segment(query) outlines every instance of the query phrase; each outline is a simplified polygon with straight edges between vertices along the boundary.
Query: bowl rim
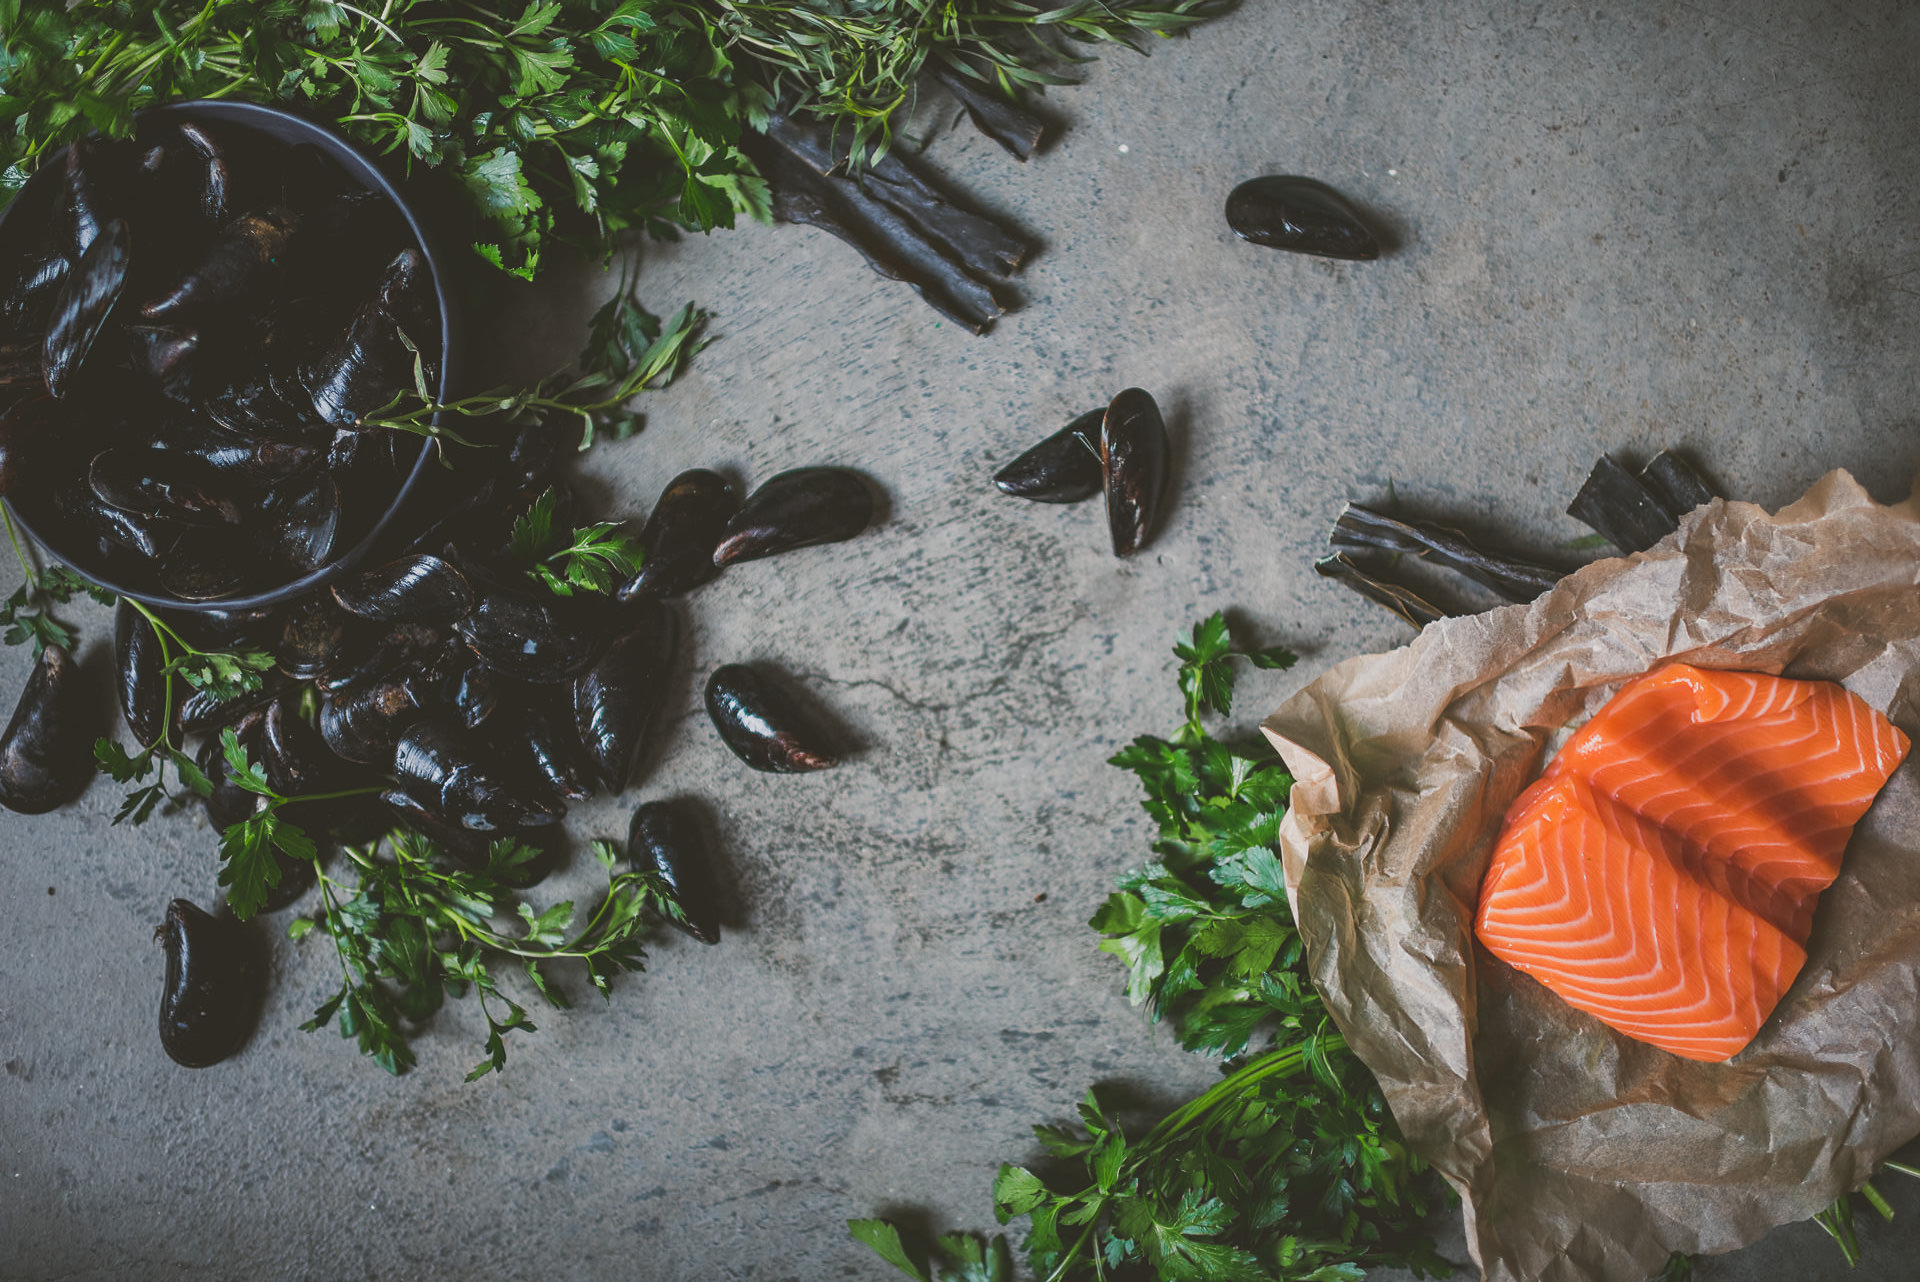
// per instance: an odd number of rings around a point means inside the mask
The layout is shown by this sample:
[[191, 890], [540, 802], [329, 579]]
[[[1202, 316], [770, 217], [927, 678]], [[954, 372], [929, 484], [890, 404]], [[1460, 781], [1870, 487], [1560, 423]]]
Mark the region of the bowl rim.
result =
[[[419, 245], [433, 284], [441, 331], [441, 352], [437, 394], [442, 404], [452, 399], [454, 369], [459, 351], [459, 315], [445, 249], [411, 202], [365, 150], [329, 126], [287, 109], [242, 100], [190, 99], [145, 108], [134, 114], [135, 127], [147, 120], [173, 118], [231, 124], [274, 136], [290, 129], [322, 148], [360, 183], [393, 202]], [[201, 612], [242, 612], [278, 605], [321, 587], [356, 567], [385, 538], [437, 455], [432, 442], [423, 438], [416, 459], [384, 512], [352, 547], [320, 566], [292, 580], [262, 590], [208, 600], [191, 600], [161, 592], [130, 589], [68, 560], [30, 526], [10, 499], [0, 498], [16, 527], [46, 554], [92, 584], [115, 595], [169, 610]], [[9, 216], [20, 207], [27, 187], [58, 169], [72, 143], [47, 155], [28, 181], [0, 211], [0, 235]], [[431, 419], [434, 426], [442, 426], [444, 411]]]

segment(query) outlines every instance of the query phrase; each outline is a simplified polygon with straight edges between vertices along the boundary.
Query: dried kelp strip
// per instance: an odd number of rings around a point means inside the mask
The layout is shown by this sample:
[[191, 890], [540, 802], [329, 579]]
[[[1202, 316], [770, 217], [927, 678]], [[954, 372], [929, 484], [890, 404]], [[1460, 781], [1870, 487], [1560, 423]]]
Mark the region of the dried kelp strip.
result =
[[1335, 547], [1377, 550], [1418, 556], [1462, 574], [1514, 602], [1529, 602], [1554, 586], [1562, 576], [1562, 571], [1479, 549], [1462, 531], [1426, 522], [1401, 520], [1350, 502], [1336, 520], [1328, 542]]
[[1677, 528], [1677, 518], [1646, 484], [1608, 455], [1601, 456], [1566, 512], [1626, 552], [1644, 551]]
[[1011, 153], [1018, 161], [1025, 162], [1037, 148], [1045, 129], [1045, 120], [995, 92], [992, 87], [945, 63], [934, 62], [930, 69], [932, 76], [952, 93], [964, 107], [976, 129]]
[[1676, 519], [1720, 496], [1713, 489], [1694, 469], [1681, 458], [1663, 449], [1651, 458], [1640, 473], [1641, 480], [1669, 514]]
[[861, 195], [850, 181], [821, 175], [782, 147], [750, 135], [745, 146], [773, 191], [773, 215], [780, 221], [817, 226], [855, 247], [879, 274], [911, 284], [933, 308], [979, 334], [1005, 311], [990, 289], [966, 274], [894, 212]]
[[1418, 629], [1441, 618], [1448, 617], [1447, 613], [1406, 588], [1371, 576], [1341, 552], [1313, 562], [1316, 573], [1343, 583], [1363, 597], [1387, 608]]

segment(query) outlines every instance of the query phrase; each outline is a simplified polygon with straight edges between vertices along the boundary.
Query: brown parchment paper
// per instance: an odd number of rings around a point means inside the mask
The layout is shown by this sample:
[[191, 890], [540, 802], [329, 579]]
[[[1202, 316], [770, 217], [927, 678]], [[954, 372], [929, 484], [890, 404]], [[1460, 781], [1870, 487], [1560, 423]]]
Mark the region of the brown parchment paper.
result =
[[1675, 1251], [1718, 1253], [1749, 1243], [1774, 1225], [1808, 1217], [1866, 1178], [1879, 1160], [1920, 1131], [1920, 763], [1908, 758], [1855, 832], [1837, 882], [1821, 897], [1804, 970], [1753, 1044], [1726, 1065], [1690, 1062], [1615, 1033], [1477, 947], [1470, 929], [1478, 888], [1506, 809], [1568, 733], [1628, 679], [1665, 660], [1840, 681], [1920, 741], [1920, 505], [1878, 506], [1846, 472], [1832, 473], [1776, 516], [1750, 504], [1715, 501], [1650, 552], [1588, 565], [1534, 603], [1430, 624], [1409, 647], [1341, 663], [1289, 700], [1262, 725], [1297, 779], [1280, 843], [1289, 887], [1313, 974], [1342, 1033], [1374, 1072], [1411, 1144], [1461, 1191], [1469, 1245], [1488, 1280], [1643, 1282]]

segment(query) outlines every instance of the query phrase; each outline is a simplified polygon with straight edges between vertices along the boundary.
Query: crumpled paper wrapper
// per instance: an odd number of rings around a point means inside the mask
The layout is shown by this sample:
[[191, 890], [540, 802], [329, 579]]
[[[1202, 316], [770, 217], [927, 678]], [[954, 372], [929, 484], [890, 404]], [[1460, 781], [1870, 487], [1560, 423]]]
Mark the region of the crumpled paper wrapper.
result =
[[1313, 975], [1341, 1032], [1376, 1075], [1407, 1138], [1462, 1193], [1468, 1243], [1488, 1280], [1642, 1282], [1675, 1252], [1725, 1252], [1822, 1209], [1920, 1130], [1920, 764], [1903, 763], [1853, 836], [1839, 878], [1820, 900], [1804, 970], [1752, 1045], [1725, 1065], [1690, 1062], [1616, 1033], [1485, 952], [1471, 934], [1480, 883], [1508, 807], [1570, 731], [1629, 679], [1667, 660], [1841, 682], [1920, 740], [1920, 503], [1880, 506], [1845, 472], [1834, 472], [1776, 516], [1748, 503], [1714, 501], [1649, 552], [1588, 565], [1534, 603], [1433, 623], [1407, 648], [1341, 663], [1289, 700], [1262, 725], [1297, 780], [1281, 837], [1283, 864]]

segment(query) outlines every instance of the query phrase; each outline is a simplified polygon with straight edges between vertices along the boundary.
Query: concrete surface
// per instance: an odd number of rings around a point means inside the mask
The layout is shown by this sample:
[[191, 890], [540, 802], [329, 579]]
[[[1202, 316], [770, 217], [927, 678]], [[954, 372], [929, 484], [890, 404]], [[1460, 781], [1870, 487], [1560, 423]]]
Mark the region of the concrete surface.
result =
[[[696, 793], [717, 818], [740, 911], [716, 949], [668, 940], [611, 1003], [537, 1015], [503, 1077], [462, 1085], [485, 1028], [469, 1002], [436, 1018], [412, 1076], [391, 1080], [334, 1036], [295, 1030], [335, 977], [316, 944], [277, 942], [274, 990], [259, 1034], [237, 1060], [191, 1073], [164, 1059], [153, 1030], [162, 959], [148, 937], [170, 896], [212, 897], [213, 841], [196, 819], [111, 828], [116, 789], [101, 783], [62, 814], [0, 819], [0, 1276], [37, 1279], [148, 1277], [803, 1279], [888, 1276], [843, 1230], [845, 1218], [914, 1207], [940, 1226], [989, 1227], [991, 1173], [1094, 1082], [1122, 1082], [1169, 1104], [1213, 1075], [1127, 1006], [1084, 921], [1116, 873], [1142, 860], [1146, 830], [1130, 779], [1102, 763], [1121, 742], [1175, 722], [1172, 632], [1217, 607], [1307, 656], [1295, 673], [1249, 677], [1233, 725], [1244, 729], [1325, 664], [1406, 640], [1401, 624], [1309, 572], [1342, 500], [1399, 498], [1528, 547], [1551, 549], [1585, 533], [1561, 512], [1599, 451], [1688, 447], [1730, 493], [1778, 505], [1837, 465], [1893, 500], [1914, 475], [1920, 410], [1919, 8], [1907, 3], [1249, 4], [1146, 60], [1110, 53], [1047, 103], [1070, 127], [1024, 168], [963, 126], [932, 141], [930, 161], [1046, 244], [1018, 287], [1026, 304], [986, 339], [962, 332], [813, 229], [756, 227], [644, 250], [643, 295], [660, 311], [693, 297], [712, 310], [717, 341], [674, 388], [648, 399], [648, 431], [587, 459], [590, 486], [615, 512], [639, 515], [676, 470], [715, 464], [747, 480], [821, 461], [864, 468], [889, 494], [889, 518], [855, 542], [736, 568], [692, 599], [687, 681], [666, 759], [638, 791], [576, 811], [576, 833], [618, 835], [637, 799]], [[1109, 555], [1098, 507], [1048, 508], [997, 497], [987, 476], [1034, 440], [1130, 383], [1151, 388], [1169, 412], [1181, 459], [1178, 498], [1151, 550], [1128, 564]], [[840, 770], [810, 777], [755, 777], [728, 756], [697, 709], [695, 679], [732, 660], [764, 661], [798, 677], [862, 747]], [[1219, 212], [1235, 182], [1273, 171], [1316, 175], [1376, 212], [1400, 247], [1380, 263], [1337, 266], [1236, 243]], [[1808, 1224], [1700, 1270], [1711, 1279], [1909, 1279], [1920, 1238], [1920, 1192], [1899, 1180], [1893, 1227], [1865, 1226], [1869, 1261], [1854, 1273]], [[555, 274], [514, 322], [533, 349], [569, 351], [609, 280], [582, 269]], [[0, 690], [18, 690], [29, 656], [0, 653]], [[75, 611], [96, 646], [104, 617]], [[587, 885], [578, 869], [540, 895]]]

